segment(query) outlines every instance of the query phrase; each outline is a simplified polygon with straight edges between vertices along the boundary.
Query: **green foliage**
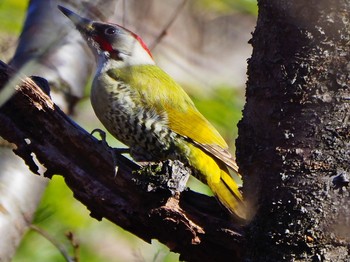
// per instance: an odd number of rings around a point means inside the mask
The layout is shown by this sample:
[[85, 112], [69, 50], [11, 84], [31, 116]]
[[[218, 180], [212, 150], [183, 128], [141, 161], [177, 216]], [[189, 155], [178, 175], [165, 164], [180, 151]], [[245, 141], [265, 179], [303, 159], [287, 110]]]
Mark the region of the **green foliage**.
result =
[[[59, 243], [69, 250], [70, 244], [64, 234], [72, 230], [78, 235], [85, 229], [83, 228], [88, 228], [94, 224], [93, 220], [89, 216], [89, 214], [85, 207], [76, 200], [74, 200], [72, 193], [66, 186], [62, 177], [54, 177], [46, 190], [40, 206], [37, 212], [33, 223], [55, 239]], [[65, 261], [57, 248], [45, 238], [38, 233], [32, 230], [30, 230], [21, 244], [13, 261], [19, 261], [23, 262], [28, 261]], [[103, 261], [102, 258], [97, 255], [95, 250], [91, 250], [82, 244], [81, 257], [82, 261]], [[86, 260], [82, 258], [90, 258]], [[73, 254], [72, 249], [70, 253]]]
[[21, 30], [24, 20], [25, 16], [25, 12], [28, 4], [27, 1], [19, 0], [12, 0], [8, 1], [4, 0], [0, 0], [0, 12], [1, 30], [2, 32], [13, 33], [19, 33]]
[[[84, 205], [74, 198], [72, 193], [65, 183], [61, 176], [54, 176], [45, 192], [43, 199], [37, 212], [34, 224], [51, 236], [68, 250], [70, 255], [73, 255], [73, 249], [65, 234], [72, 231], [80, 245], [79, 255], [80, 261], [96, 262], [101, 261], [117, 262], [128, 261], [159, 261], [174, 261], [178, 260], [178, 255], [172, 253], [163, 245], [159, 243], [150, 245], [106, 220], [98, 221], [89, 217], [89, 212]], [[13, 262], [47, 261], [56, 262], [66, 261], [55, 246], [37, 232], [30, 230], [26, 235], [19, 248]]]
[[208, 0], [196, 0], [196, 4], [200, 9], [204, 9], [209, 11], [210, 12], [214, 12], [222, 14], [225, 14], [233, 12], [237, 12], [246, 13], [254, 15], [257, 15], [257, 1], [255, 0], [214, 0], [216, 1]]

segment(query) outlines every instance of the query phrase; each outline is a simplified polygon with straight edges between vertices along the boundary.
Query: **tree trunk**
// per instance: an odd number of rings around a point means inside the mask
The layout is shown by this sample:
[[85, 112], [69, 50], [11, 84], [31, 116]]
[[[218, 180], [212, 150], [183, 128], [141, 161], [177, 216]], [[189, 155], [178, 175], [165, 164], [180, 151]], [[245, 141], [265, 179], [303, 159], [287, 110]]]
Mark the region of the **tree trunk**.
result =
[[239, 164], [244, 177], [244, 191], [256, 215], [248, 228], [246, 260], [254, 261], [349, 261], [350, 217], [349, 175], [350, 151], [349, 108], [350, 94], [349, 86], [350, 56], [350, 1], [338, 0], [305, 1], [301, 0], [288, 1], [284, 0], [275, 1], [261, 0], [259, 4], [259, 15], [256, 29], [251, 40], [254, 50], [248, 69], [249, 79], [246, 93], [247, 101], [239, 127], [239, 138], [237, 142], [237, 155]]

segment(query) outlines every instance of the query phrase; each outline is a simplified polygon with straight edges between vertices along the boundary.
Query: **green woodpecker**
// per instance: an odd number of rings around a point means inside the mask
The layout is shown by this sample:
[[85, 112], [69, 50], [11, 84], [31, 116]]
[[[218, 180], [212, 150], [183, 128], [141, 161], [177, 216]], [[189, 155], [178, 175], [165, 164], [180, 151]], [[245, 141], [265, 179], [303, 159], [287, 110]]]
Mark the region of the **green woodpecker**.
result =
[[236, 183], [229, 174], [228, 167], [238, 174], [238, 169], [234, 159], [227, 150], [227, 144], [217, 131], [196, 108], [194, 104], [182, 88], [166, 73], [156, 65], [148, 48], [139, 36], [119, 25], [94, 21], [82, 17], [63, 7], [59, 6], [60, 10], [72, 21], [89, 45], [96, 57], [97, 63], [97, 70], [92, 84], [91, 101], [94, 111], [101, 122], [112, 135], [125, 144], [130, 147], [130, 155], [137, 161], [161, 161], [167, 159], [175, 159], [179, 160], [191, 168], [193, 175], [209, 186], [219, 201], [232, 213], [242, 218], [246, 217], [245, 210], [241, 194]]

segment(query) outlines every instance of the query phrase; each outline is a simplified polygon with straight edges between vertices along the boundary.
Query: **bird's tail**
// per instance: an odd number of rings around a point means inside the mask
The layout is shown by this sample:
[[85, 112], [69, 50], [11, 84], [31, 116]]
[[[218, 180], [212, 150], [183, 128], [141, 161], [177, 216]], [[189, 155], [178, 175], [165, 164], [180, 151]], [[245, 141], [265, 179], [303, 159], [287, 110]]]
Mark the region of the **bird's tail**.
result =
[[228, 169], [223, 162], [215, 159], [200, 149], [192, 145], [191, 146], [191, 153], [189, 159], [190, 165], [197, 171], [196, 175], [198, 179], [207, 184], [221, 204], [227, 208], [231, 213], [243, 219], [246, 219], [246, 209], [244, 204], [242, 195], [239, 190], [237, 184], [234, 180], [229, 173]]
[[246, 219], [246, 209], [244, 204], [242, 195], [238, 188], [237, 183], [233, 179], [226, 168], [220, 169], [220, 181], [215, 181], [208, 182], [209, 187], [210, 187], [214, 194], [223, 206], [225, 206], [230, 212], [243, 219]]

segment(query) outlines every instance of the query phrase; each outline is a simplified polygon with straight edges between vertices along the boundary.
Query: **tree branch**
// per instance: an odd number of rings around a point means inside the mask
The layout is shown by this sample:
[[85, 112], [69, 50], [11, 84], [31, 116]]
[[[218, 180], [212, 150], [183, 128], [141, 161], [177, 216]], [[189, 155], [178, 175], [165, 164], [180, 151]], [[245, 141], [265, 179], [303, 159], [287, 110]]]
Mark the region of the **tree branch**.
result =
[[[168, 246], [172, 251], [180, 253], [182, 259], [190, 261], [208, 261], [241, 260], [244, 241], [241, 227], [219, 206], [214, 198], [206, 196], [187, 190], [174, 196], [166, 189], [149, 192], [139, 185], [140, 178], [145, 179], [146, 173], [141, 171], [141, 175], [133, 172], [139, 167], [123, 156], [117, 155], [118, 169], [118, 175], [114, 178], [112, 151], [67, 117], [31, 79], [25, 78], [16, 88], [16, 94], [0, 108], [0, 120], [1, 124], [0, 135], [18, 147], [13, 151], [22, 158], [34, 173], [38, 173], [40, 163], [46, 170], [43, 176], [50, 177], [55, 174], [60, 174], [74, 193], [75, 198], [82, 202], [91, 212], [91, 216], [99, 220], [104, 217], [148, 242], [153, 239], [157, 239]], [[3, 63], [0, 67], [0, 87], [4, 85], [14, 73]], [[176, 168], [176, 163], [163, 163], [162, 171]]]

